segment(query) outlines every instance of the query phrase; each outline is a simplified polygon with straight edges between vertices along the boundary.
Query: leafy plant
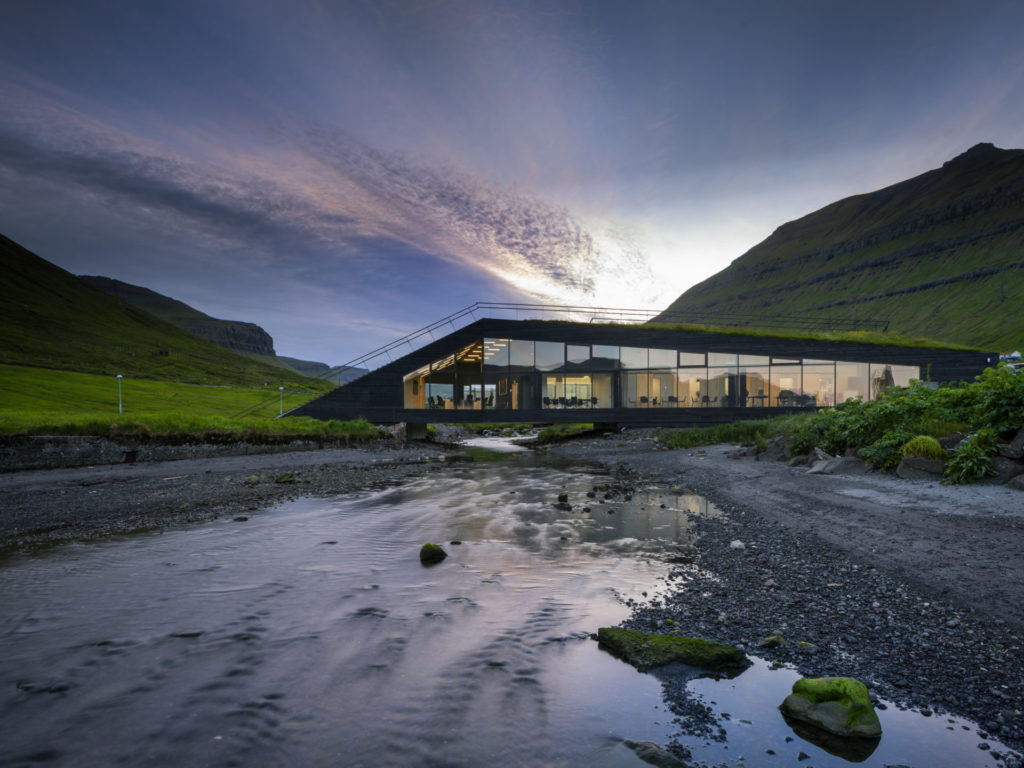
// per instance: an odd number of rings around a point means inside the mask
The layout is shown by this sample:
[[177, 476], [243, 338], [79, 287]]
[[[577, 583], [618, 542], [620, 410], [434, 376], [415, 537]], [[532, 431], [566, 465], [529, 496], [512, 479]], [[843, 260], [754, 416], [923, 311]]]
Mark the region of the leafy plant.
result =
[[914, 437], [912, 433], [899, 429], [895, 429], [886, 432], [876, 441], [860, 450], [860, 456], [883, 471], [888, 471], [897, 465], [902, 457], [901, 447]]
[[991, 427], [982, 429], [962, 441], [946, 466], [942, 483], [947, 484], [969, 484], [988, 476], [992, 476], [996, 474], [992, 466], [992, 457], [996, 450], [997, 431]]

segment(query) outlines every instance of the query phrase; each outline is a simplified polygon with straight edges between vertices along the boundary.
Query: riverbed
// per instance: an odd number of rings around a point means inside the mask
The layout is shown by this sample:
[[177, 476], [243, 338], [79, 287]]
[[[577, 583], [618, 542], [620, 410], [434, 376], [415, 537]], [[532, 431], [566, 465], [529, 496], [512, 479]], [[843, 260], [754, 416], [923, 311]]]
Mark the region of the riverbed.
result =
[[[760, 660], [736, 679], [695, 678], [690, 670], [644, 675], [599, 649], [591, 633], [629, 617], [631, 602], [654, 599], [672, 572], [676, 588], [688, 575], [702, 578], [694, 522], [723, 514], [701, 496], [654, 486], [604, 499], [608, 475], [593, 467], [519, 454], [504, 461], [468, 464], [369, 490], [323, 498], [301, 498], [202, 524], [60, 547], [42, 554], [13, 557], [0, 568], [0, 670], [3, 737], [0, 765], [423, 766], [642, 766], [623, 740], [673, 742], [691, 751], [695, 762], [735, 765], [846, 765], [846, 761], [795, 735], [775, 709], [798, 674]], [[880, 713], [885, 734], [863, 765], [991, 766], [999, 762], [976, 748], [973, 723], [889, 707]], [[705, 736], [665, 698], [679, 702], [680, 692], [707, 711]], [[436, 567], [421, 566], [416, 553], [425, 540], [442, 544], [450, 556]], [[563, 493], [573, 508], [557, 507]]]

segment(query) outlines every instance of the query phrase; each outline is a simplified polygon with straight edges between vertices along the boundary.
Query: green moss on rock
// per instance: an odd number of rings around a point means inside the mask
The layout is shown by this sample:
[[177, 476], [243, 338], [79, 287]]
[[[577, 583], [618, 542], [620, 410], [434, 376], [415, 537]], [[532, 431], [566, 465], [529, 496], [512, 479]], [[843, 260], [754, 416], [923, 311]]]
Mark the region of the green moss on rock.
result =
[[742, 651], [731, 646], [713, 641], [643, 632], [635, 630], [605, 627], [598, 630], [599, 644], [642, 672], [671, 663], [678, 662], [703, 669], [712, 670], [742, 668], [748, 666], [750, 662]]
[[427, 565], [439, 563], [445, 559], [448, 555], [442, 547], [433, 543], [427, 542], [421, 548], [419, 556], [422, 564]]
[[877, 737], [881, 735], [881, 727], [865, 685], [859, 681], [851, 678], [803, 678], [794, 683], [791, 694], [785, 699], [780, 708], [785, 715], [811, 724], [839, 736]]

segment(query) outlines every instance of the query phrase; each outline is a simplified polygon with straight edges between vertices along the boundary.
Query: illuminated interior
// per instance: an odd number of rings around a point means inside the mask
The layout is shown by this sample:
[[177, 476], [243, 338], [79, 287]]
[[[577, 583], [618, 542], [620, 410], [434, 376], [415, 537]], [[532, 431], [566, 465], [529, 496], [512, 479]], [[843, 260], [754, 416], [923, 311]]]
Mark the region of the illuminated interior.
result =
[[890, 386], [902, 387], [921, 376], [917, 366], [749, 355], [702, 350], [680, 350], [508, 339], [485, 338], [404, 376], [404, 407], [410, 409], [447, 410], [603, 409], [616, 408], [809, 408], [834, 405], [851, 398], [873, 399]]

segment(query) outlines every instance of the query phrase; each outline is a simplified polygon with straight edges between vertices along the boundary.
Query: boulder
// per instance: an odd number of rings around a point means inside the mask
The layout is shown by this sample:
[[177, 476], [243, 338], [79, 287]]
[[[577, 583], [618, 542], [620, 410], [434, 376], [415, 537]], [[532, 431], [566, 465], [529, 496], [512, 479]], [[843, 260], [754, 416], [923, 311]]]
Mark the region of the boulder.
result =
[[619, 628], [602, 627], [598, 631], [599, 645], [643, 672], [675, 662], [707, 670], [746, 668], [750, 663], [743, 651], [725, 644], [702, 639], [659, 634]]
[[758, 461], [785, 461], [790, 459], [787, 437], [783, 435], [777, 435], [768, 442], [764, 451], [757, 456]]
[[898, 477], [905, 479], [941, 479], [946, 463], [940, 459], [935, 459], [913, 456], [904, 456], [895, 470]]
[[791, 694], [785, 699], [780, 708], [784, 715], [812, 725], [833, 734], [844, 737], [879, 737], [882, 731], [877, 715], [873, 708], [867, 688], [863, 683], [851, 678], [827, 677], [823, 678], [803, 678], [794, 683]]
[[992, 458], [992, 469], [996, 473], [994, 481], [1000, 483], [1007, 483], [1012, 479], [1024, 473], [1024, 462], [1019, 461], [999, 455]]
[[444, 560], [448, 555], [442, 547], [433, 543], [427, 542], [421, 548], [419, 555], [421, 563], [425, 565], [430, 565], [438, 563]]
[[844, 459], [838, 458], [829, 458], [827, 459], [815, 461], [807, 472], [807, 474], [835, 474], [843, 467]]
[[1024, 473], [1012, 479], [1007, 483], [1007, 487], [1015, 490], [1024, 491]]
[[967, 433], [961, 432], [957, 432], [938, 439], [941, 446], [948, 451], [953, 450], [967, 437]]
[[757, 643], [757, 647], [762, 648], [775, 648], [784, 645], [786, 641], [780, 634], [772, 634], [763, 638]]
[[689, 766], [655, 743], [648, 741], [639, 742], [627, 739], [622, 743], [634, 752], [638, 758], [658, 768], [689, 768]]
[[807, 455], [799, 455], [791, 458], [788, 462], [788, 466], [792, 467], [803, 466], [808, 466], [810, 462], [810, 457]]
[[1010, 459], [1024, 459], [1024, 429], [1020, 429], [1011, 442], [1007, 444], [1000, 444], [998, 447], [998, 452], [1000, 456]]
[[814, 460], [821, 461], [827, 461], [832, 459], [836, 457], [834, 457], [823, 450], [821, 448], [815, 447], [812, 453]]

